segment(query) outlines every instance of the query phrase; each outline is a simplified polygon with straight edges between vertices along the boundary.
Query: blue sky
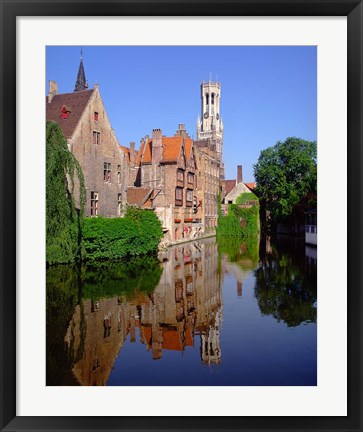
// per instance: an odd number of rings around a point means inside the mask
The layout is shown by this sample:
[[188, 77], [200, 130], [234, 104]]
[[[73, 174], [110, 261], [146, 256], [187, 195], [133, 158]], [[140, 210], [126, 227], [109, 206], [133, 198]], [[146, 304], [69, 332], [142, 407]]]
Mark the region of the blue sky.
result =
[[[164, 135], [174, 135], [179, 123], [184, 123], [190, 135], [196, 138], [196, 121], [201, 108], [200, 95], [200, 83], [211, 78], [221, 82], [221, 114], [225, 127], [223, 154], [227, 179], [236, 178], [236, 165], [243, 165], [243, 178], [245, 182], [254, 181], [252, 165], [256, 163], [261, 151], [290, 136], [294, 136], [309, 140], [317, 140], [317, 47], [302, 47], [184, 46], [143, 47], [129, 46], [83, 46], [83, 58], [86, 77], [91, 88], [97, 82], [109, 117], [120, 144], [128, 146], [130, 141], [135, 141], [138, 149], [140, 139], [147, 134], [151, 135], [153, 128], [161, 128]], [[56, 46], [46, 48], [46, 94], [49, 79], [57, 81], [59, 93], [73, 92], [79, 64], [81, 46]]]

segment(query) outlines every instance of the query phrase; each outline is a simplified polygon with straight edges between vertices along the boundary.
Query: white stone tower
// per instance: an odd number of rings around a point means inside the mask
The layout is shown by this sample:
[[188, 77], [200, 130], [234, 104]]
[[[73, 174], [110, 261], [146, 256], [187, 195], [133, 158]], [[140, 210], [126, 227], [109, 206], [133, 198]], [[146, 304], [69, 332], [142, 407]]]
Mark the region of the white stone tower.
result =
[[222, 159], [223, 137], [223, 124], [220, 111], [220, 103], [221, 87], [219, 82], [202, 82], [201, 87], [201, 119], [198, 115], [197, 126], [197, 140], [204, 140], [209, 139], [212, 145], [214, 145], [217, 152], [218, 158], [220, 160]]

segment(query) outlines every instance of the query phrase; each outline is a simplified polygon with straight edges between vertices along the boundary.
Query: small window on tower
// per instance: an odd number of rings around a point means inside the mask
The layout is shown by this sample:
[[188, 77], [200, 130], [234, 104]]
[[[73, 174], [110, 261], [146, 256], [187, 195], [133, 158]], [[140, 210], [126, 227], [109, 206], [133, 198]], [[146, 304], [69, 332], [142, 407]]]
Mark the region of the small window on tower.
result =
[[206, 97], [206, 105], [209, 105], [209, 95], [207, 92]]
[[215, 95], [213, 92], [211, 95], [211, 104], [214, 105], [214, 99]]
[[99, 113], [98, 112], [94, 112], [94, 120], [97, 121], [99, 120]]

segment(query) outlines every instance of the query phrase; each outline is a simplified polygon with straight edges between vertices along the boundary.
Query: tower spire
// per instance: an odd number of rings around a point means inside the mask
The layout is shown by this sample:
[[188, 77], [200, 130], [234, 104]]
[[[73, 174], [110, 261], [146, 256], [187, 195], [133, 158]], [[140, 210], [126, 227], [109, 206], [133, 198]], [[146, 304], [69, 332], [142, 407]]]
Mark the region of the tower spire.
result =
[[88, 84], [86, 79], [85, 76], [84, 68], [83, 63], [83, 57], [82, 48], [81, 50], [80, 59], [80, 63], [79, 67], [76, 81], [75, 85], [74, 92], [85, 90], [88, 88]]

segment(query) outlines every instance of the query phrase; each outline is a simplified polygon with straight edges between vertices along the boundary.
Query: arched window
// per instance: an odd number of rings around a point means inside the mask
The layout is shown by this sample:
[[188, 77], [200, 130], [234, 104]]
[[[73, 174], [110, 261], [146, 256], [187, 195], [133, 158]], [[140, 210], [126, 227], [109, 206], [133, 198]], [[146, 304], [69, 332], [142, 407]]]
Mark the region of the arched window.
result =
[[209, 105], [209, 95], [210, 94], [206, 93], [206, 105]]
[[214, 105], [214, 99], [215, 95], [213, 92], [211, 95], [211, 104]]

